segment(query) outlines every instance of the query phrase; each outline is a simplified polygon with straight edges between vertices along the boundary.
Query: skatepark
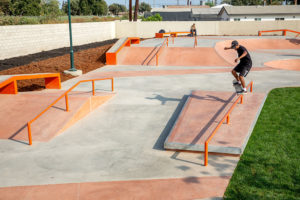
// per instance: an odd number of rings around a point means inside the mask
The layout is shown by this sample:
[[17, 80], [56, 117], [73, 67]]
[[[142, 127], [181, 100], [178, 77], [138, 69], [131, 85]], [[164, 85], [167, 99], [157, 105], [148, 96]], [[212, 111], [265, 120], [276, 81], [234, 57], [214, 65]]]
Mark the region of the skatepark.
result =
[[[24, 92], [16, 92], [11, 84], [8, 88], [2, 90], [0, 104], [3, 109], [1, 113], [0, 129], [0, 178], [0, 199], [89, 199], [221, 199], [244, 150], [269, 92], [275, 88], [300, 86], [300, 41], [294, 36], [200, 36], [196, 37], [177, 37], [151, 38], [123, 45], [129, 38], [121, 39], [111, 48], [111, 52], [117, 52], [113, 60], [114, 64], [110, 64], [42, 91]], [[237, 95], [233, 86], [231, 71], [235, 64], [236, 52], [232, 50], [224, 50], [224, 46], [230, 46], [232, 40], [236, 40], [248, 49], [254, 65], [246, 79], [249, 92], [241, 97]], [[208, 145], [208, 160], [205, 166], [205, 142], [214, 133]], [[28, 121], [31, 125], [32, 145], [28, 145]], [[13, 79], [13, 76], [0, 76], [0, 83]], [[49, 109], [32, 123], [30, 122], [46, 109]], [[47, 106], [61, 97], [51, 108]], [[219, 123], [221, 128], [214, 132]], [[71, 88], [81, 81], [75, 88]]]

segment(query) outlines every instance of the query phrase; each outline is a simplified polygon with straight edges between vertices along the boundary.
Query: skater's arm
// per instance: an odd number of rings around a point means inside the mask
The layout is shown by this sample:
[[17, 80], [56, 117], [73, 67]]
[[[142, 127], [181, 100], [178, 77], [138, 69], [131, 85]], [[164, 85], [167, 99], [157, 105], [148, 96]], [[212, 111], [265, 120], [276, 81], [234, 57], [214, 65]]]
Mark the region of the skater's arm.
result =
[[233, 49], [230, 47], [225, 47], [224, 50]]
[[242, 55], [236, 59], [235, 58], [235, 62], [239, 62], [237, 61], [239, 60], [246, 56], [247, 55], [247, 51], [244, 51]]

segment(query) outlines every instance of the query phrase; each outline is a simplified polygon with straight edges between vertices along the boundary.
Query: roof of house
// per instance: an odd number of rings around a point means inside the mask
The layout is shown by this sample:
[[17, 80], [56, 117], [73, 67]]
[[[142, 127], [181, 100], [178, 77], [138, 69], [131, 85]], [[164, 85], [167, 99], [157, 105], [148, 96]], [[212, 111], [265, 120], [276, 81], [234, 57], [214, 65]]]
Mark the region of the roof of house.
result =
[[210, 6], [204, 5], [167, 5], [164, 7], [168, 8], [172, 8], [170, 9], [175, 8], [210, 8]]
[[152, 8], [151, 12], [191, 12], [191, 8]]
[[221, 8], [193, 8], [192, 10], [192, 14], [195, 15], [209, 15], [213, 14], [217, 15], [220, 12]]
[[232, 6], [232, 5], [224, 3], [225, 4], [221, 4], [216, 6], [210, 7], [213, 8], [220, 8], [220, 9], [225, 6]]
[[228, 15], [253, 15], [260, 14], [264, 15], [275, 14], [300, 14], [300, 5], [284, 5], [276, 6], [278, 5], [275, 5], [271, 6], [232, 6], [228, 7], [228, 6], [222, 8], [222, 9], [219, 14], [220, 14], [225, 11], [226, 11]]

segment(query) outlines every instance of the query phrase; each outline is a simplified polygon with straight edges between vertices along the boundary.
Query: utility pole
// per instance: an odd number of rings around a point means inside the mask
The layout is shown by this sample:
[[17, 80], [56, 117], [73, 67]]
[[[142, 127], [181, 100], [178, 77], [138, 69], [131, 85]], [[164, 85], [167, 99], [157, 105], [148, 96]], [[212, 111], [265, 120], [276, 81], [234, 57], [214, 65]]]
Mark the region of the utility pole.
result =
[[132, 21], [132, 0], [129, 0], [129, 21]]
[[139, 4], [139, 0], [136, 0], [135, 5], [134, 19], [134, 21], [137, 21], [138, 15]]

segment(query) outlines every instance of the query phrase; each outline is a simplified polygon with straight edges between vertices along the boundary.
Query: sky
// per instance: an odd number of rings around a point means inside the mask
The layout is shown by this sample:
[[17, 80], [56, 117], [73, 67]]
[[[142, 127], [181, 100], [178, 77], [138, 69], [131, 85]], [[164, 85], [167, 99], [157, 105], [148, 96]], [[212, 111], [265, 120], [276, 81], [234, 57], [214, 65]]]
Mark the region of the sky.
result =
[[[141, 2], [145, 2], [151, 5], [151, 7], [161, 7], [163, 5], [177, 5], [177, 1], [179, 1], [179, 5], [186, 5], [187, 0], [140, 0], [140, 4]], [[106, 1], [108, 5], [115, 3], [121, 4], [125, 5], [126, 4], [128, 8], [129, 0], [104, 0]], [[198, 5], [200, 4], [200, 0], [190, 0], [192, 3], [192, 5]], [[61, 4], [63, 1], [63, 0], [59, 0]], [[133, 4], [135, 3], [135, 0], [132, 0]], [[222, 0], [218, 0], [219, 3]], [[205, 0], [203, 1], [207, 1], [209, 0]]]

